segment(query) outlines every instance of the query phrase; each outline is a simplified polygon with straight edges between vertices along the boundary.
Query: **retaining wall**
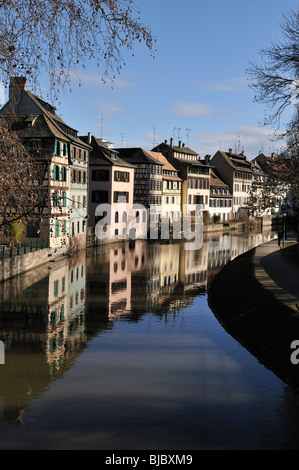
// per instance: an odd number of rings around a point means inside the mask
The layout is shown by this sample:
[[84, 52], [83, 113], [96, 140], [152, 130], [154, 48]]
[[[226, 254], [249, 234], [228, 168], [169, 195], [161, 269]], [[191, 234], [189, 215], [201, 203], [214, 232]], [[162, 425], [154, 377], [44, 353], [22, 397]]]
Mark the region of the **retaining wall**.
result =
[[28, 271], [41, 265], [47, 263], [52, 259], [62, 256], [63, 254], [67, 252], [67, 247], [57, 249], [49, 248], [16, 256], [0, 261], [0, 282], [2, 282], [13, 277], [17, 276], [22, 273]]

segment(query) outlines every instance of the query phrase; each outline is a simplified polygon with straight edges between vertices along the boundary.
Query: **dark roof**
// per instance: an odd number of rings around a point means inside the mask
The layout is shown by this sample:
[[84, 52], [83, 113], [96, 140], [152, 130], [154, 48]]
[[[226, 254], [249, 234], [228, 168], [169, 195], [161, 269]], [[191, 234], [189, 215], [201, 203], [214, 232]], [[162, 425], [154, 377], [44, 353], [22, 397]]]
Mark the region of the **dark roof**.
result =
[[219, 152], [224, 158], [228, 163], [228, 164], [236, 170], [243, 171], [247, 171], [251, 172], [251, 163], [244, 154], [240, 154], [232, 153], [230, 150], [229, 152], [219, 151]]
[[[92, 151], [90, 152], [89, 163], [91, 165], [112, 165], [125, 167], [130, 168], [134, 168], [134, 166], [128, 162], [120, 158], [119, 152], [115, 149], [107, 147], [102, 141], [101, 139], [97, 138], [92, 135], [91, 138], [91, 143]], [[88, 143], [90, 138], [87, 136], [80, 136], [80, 138], [83, 142]]]
[[184, 154], [189, 155], [198, 156], [199, 154], [193, 150], [183, 144], [178, 146], [168, 144], [167, 142], [163, 142], [157, 146], [153, 149], [151, 150], [156, 151], [163, 151], [161, 150], [163, 147], [171, 150], [175, 152]]
[[211, 168], [210, 177], [210, 188], [219, 188], [226, 189], [230, 191], [230, 188], [228, 184], [223, 180], [218, 172], [215, 168]]
[[[4, 117], [13, 117], [16, 115], [15, 123], [19, 127], [17, 131], [21, 138], [45, 137], [49, 137], [53, 136], [59, 139], [68, 141], [83, 146], [88, 149], [89, 147], [78, 138], [77, 131], [66, 124], [56, 113], [56, 108], [27, 90], [27, 82], [24, 78], [22, 85], [17, 88], [12, 88], [12, 93], [8, 102], [0, 109], [0, 114]], [[32, 127], [20, 129], [19, 123], [32, 122]], [[16, 93], [17, 98], [14, 104], [14, 93]]]
[[162, 165], [165, 165], [161, 162], [155, 159], [152, 155], [153, 152], [149, 152], [141, 148], [121, 148], [116, 150], [119, 152], [121, 158], [126, 160], [128, 162], [135, 165], [138, 164], [152, 164], [164, 166]]

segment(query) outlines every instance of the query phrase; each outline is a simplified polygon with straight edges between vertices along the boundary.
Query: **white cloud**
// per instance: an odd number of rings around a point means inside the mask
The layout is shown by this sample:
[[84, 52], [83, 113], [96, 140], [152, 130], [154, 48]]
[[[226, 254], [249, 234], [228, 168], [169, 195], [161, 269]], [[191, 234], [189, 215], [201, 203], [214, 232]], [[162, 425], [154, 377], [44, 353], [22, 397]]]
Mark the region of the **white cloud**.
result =
[[231, 78], [225, 81], [213, 81], [205, 85], [205, 88], [216, 91], [230, 92], [243, 91], [244, 89], [248, 89], [248, 82], [246, 78]]
[[170, 111], [171, 114], [175, 114], [180, 116], [181, 117], [190, 118], [203, 117], [212, 116], [213, 112], [213, 108], [209, 105], [204, 103], [188, 102], [177, 102], [174, 106]]
[[101, 114], [101, 118], [108, 119], [110, 119], [118, 116], [126, 112], [126, 109], [119, 105], [115, 103], [111, 102], [98, 102], [97, 104], [100, 109]]
[[251, 126], [235, 128], [224, 131], [200, 131], [192, 133], [192, 138], [193, 148], [198, 151], [202, 157], [207, 154], [213, 155], [219, 150], [228, 151], [230, 148], [234, 151], [240, 151], [244, 150], [245, 154], [249, 160], [255, 158], [262, 150], [265, 154], [269, 154], [282, 147], [282, 141], [275, 139], [275, 133], [268, 128]]

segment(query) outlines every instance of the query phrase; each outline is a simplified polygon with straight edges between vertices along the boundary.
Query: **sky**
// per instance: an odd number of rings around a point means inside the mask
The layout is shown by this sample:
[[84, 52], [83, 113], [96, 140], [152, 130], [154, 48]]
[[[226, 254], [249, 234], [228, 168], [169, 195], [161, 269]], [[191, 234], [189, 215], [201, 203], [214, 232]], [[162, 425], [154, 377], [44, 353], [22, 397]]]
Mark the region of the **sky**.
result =
[[213, 155], [219, 150], [229, 151], [229, 147], [238, 152], [243, 150], [250, 160], [258, 155], [260, 151], [269, 154], [282, 145], [273, 140], [274, 130], [262, 125], [265, 113], [265, 105], [254, 102], [254, 92], [249, 86], [249, 77], [246, 72], [251, 61], [260, 62], [259, 49], [281, 39], [281, 24], [284, 14], [299, 7], [296, 0], [209, 0], [134, 0], [140, 10], [142, 22], [151, 29], [153, 36], [157, 39], [155, 58], [152, 58], [145, 46], [137, 44], [133, 56], [126, 54], [126, 65], [111, 88], [111, 83], [102, 84], [95, 65], [87, 62], [85, 71], [79, 73], [82, 85], [74, 76], [71, 93], [67, 88], [61, 96], [61, 101], [56, 111], [68, 125], [78, 130], [80, 136], [89, 132], [112, 142], [115, 147], [141, 147], [148, 150], [167, 139], [174, 138], [174, 144], [180, 140], [198, 153], [202, 159], [207, 154]]

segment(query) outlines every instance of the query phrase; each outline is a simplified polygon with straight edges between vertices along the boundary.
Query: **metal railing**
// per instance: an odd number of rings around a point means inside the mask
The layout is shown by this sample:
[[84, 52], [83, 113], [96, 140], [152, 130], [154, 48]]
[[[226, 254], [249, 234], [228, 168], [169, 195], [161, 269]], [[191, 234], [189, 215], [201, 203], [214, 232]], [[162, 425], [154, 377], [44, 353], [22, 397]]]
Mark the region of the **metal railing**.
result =
[[0, 248], [0, 260], [5, 261], [3, 260], [7, 259], [25, 254], [30, 253], [49, 248], [49, 239], [37, 239], [33, 241], [28, 241], [21, 244], [17, 244], [16, 246], [12, 246], [2, 245]]

